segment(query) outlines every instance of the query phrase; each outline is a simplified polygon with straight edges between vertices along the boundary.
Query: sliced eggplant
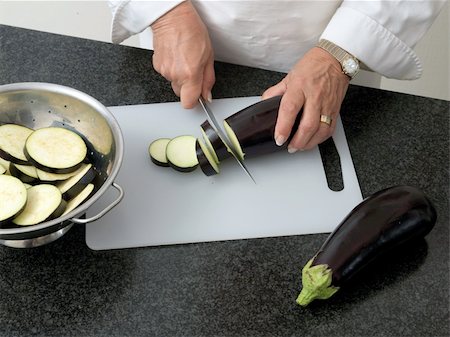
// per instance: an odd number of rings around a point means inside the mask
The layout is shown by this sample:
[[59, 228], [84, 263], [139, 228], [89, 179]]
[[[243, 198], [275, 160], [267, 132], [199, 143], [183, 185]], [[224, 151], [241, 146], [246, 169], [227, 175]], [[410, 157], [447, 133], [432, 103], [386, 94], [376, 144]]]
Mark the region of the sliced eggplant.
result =
[[73, 210], [84, 202], [92, 193], [94, 189], [94, 184], [89, 184], [85, 186], [85, 187], [80, 193], [73, 198], [68, 201], [67, 204], [66, 208], [63, 214], [61, 215], [64, 215], [68, 213]]
[[66, 180], [56, 183], [56, 187], [60, 190], [63, 195], [64, 199], [71, 199], [80, 193], [88, 184], [92, 182], [96, 175], [96, 173], [92, 165], [93, 164], [83, 164], [80, 168], [79, 172], [75, 175]]
[[210, 151], [203, 141], [201, 139], [197, 139], [196, 148], [197, 160], [198, 158], [199, 165], [203, 173], [208, 176], [211, 176], [219, 173], [220, 171], [218, 163], [215, 160]]
[[26, 204], [27, 200], [27, 192], [26, 188], [22, 182], [18, 178], [11, 176], [2, 174], [4, 175], [0, 175], [0, 225], [8, 222], [12, 219], [23, 210]]
[[196, 143], [197, 139], [193, 136], [189, 135], [184, 135], [173, 138], [167, 145], [166, 150], [166, 155], [169, 165], [178, 171], [183, 172], [190, 172], [196, 169], [198, 165], [198, 161], [196, 153]]
[[16, 164], [26, 165], [30, 165], [30, 164], [24, 152], [24, 146], [28, 137], [33, 133], [33, 130], [26, 127], [14, 124], [5, 124], [0, 126], [0, 156], [5, 160], [12, 162]]
[[0, 162], [0, 174], [5, 174], [7, 170]]
[[151, 143], [149, 146], [148, 150], [151, 161], [155, 164], [159, 166], [165, 167], [169, 167], [170, 166], [167, 159], [166, 154], [166, 150], [167, 146], [171, 139], [169, 138], [159, 138]]
[[36, 170], [38, 177], [41, 181], [46, 182], [53, 183], [66, 180], [77, 174], [83, 169], [85, 164], [83, 162], [78, 169], [72, 172], [68, 173], [52, 173], [41, 170], [36, 168]]
[[9, 176], [10, 172], [9, 174], [9, 169], [10, 161], [4, 160], [6, 159], [1, 158], [1, 155], [0, 158], [0, 165], [4, 167], [7, 170], [2, 174], [8, 174]]
[[233, 144], [243, 158], [254, 157], [278, 151], [286, 148], [289, 142], [297, 130], [301, 116], [301, 112], [299, 112], [294, 123], [290, 136], [283, 146], [277, 146], [274, 137], [274, 132], [281, 100], [281, 96], [276, 96], [271, 98], [258, 102], [237, 112], [224, 120], [224, 128]]
[[36, 130], [30, 134], [25, 143], [25, 154], [28, 160], [34, 164], [37, 168], [50, 173], [69, 173], [73, 172], [79, 168], [81, 164], [85, 159], [87, 154], [87, 147], [83, 139], [76, 133], [67, 129], [59, 127], [48, 127]]
[[389, 252], [395, 247], [425, 236], [433, 229], [437, 217], [435, 208], [423, 192], [416, 188], [409, 186], [394, 186], [380, 191], [370, 196], [353, 209], [330, 235], [312, 259], [308, 261], [302, 271], [302, 281], [303, 287], [297, 299], [298, 304], [305, 306], [315, 299], [326, 299], [330, 297], [346, 284], [352, 277], [378, 257]]
[[25, 208], [12, 220], [15, 225], [24, 226], [34, 225], [44, 221], [50, 220], [58, 217], [63, 213], [67, 203], [62, 199], [62, 195], [58, 188], [49, 184], [40, 184], [32, 187], [27, 190], [27, 200]]
[[232, 156], [227, 147], [215, 130], [211, 125], [207, 119], [206, 121], [201, 124], [201, 131], [206, 144], [210, 149], [211, 154], [213, 155], [217, 163]]
[[25, 165], [21, 165], [15, 164], [11, 162], [9, 168], [10, 174], [15, 177], [19, 179], [24, 183], [34, 183], [38, 178], [36, 170], [37, 169], [33, 166]]

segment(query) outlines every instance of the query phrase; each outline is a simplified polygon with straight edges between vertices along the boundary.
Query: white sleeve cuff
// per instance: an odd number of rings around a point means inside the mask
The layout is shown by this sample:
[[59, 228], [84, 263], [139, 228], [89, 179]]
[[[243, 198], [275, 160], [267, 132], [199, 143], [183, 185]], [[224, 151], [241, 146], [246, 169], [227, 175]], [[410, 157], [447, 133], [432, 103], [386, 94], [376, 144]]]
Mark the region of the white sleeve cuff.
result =
[[327, 26], [321, 37], [334, 43], [353, 55], [357, 58], [372, 70], [388, 78], [402, 79], [406, 79], [410, 80], [419, 78], [422, 73], [422, 67], [420, 61], [414, 51], [401, 40], [387, 29], [368, 16], [356, 10], [346, 7], [340, 7], [336, 12]]
[[142, 32], [160, 17], [185, 0], [153, 1], [129, 1], [110, 1], [110, 5], [113, 17], [112, 22], [111, 36], [113, 43], [120, 43], [131, 36]]

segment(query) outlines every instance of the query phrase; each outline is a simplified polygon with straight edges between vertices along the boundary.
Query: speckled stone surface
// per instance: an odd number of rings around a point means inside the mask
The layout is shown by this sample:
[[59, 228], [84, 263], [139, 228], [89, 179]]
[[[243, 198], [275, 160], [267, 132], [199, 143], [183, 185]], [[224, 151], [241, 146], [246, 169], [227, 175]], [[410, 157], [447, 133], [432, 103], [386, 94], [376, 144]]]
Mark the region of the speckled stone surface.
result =
[[[325, 240], [327, 234], [206, 243], [96, 252], [86, 247], [84, 226], [76, 226], [59, 240], [44, 247], [22, 250], [0, 246], [0, 336], [259, 336], [449, 336], [449, 123], [449, 102], [373, 89], [351, 86], [341, 110], [349, 145], [364, 196], [391, 185], [408, 184], [422, 188], [435, 203], [439, 218], [434, 230], [421, 243], [402, 249], [375, 263], [329, 300], [315, 302], [303, 310], [294, 301], [301, 287], [301, 268]], [[92, 95], [107, 106], [172, 101], [177, 99], [171, 92], [170, 85], [152, 70], [150, 51], [9, 27], [0, 25], [0, 84], [27, 81], [51, 82], [73, 87]], [[212, 95], [222, 97], [257, 95], [282, 78], [282, 74], [217, 63], [217, 82]]]

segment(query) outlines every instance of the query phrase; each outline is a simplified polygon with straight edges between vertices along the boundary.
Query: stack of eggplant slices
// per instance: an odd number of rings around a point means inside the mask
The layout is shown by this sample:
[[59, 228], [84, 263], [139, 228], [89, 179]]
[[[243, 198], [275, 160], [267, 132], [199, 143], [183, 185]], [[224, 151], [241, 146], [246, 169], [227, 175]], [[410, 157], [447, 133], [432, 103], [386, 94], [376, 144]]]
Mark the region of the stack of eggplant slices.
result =
[[34, 130], [17, 124], [2, 124], [0, 128], [0, 228], [10, 228], [34, 225], [60, 217], [70, 212], [84, 202], [94, 191], [94, 180], [97, 176], [95, 169], [87, 158], [87, 146], [82, 137], [70, 130], [60, 127], [47, 127]]

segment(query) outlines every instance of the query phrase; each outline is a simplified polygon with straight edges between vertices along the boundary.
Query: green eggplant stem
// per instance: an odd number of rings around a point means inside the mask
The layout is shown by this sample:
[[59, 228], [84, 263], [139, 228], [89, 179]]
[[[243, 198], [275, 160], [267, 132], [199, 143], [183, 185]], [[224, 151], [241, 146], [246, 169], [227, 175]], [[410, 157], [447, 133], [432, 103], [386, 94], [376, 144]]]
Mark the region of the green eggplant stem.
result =
[[309, 260], [302, 270], [302, 289], [296, 301], [300, 306], [306, 306], [315, 299], [328, 299], [339, 290], [339, 287], [331, 286], [332, 278], [332, 271], [326, 264], [316, 265], [311, 267], [314, 257]]

